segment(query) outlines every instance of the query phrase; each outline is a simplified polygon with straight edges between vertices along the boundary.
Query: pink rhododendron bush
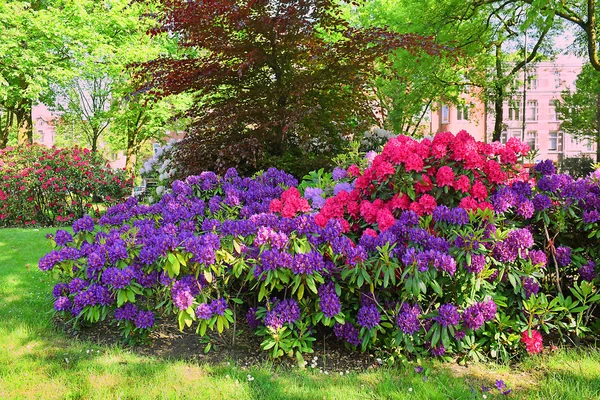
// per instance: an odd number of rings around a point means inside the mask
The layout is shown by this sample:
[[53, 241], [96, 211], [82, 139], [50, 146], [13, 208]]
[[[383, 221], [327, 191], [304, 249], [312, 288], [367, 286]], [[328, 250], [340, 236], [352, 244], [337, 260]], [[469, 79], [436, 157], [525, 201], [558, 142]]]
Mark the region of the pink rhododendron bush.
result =
[[[441, 133], [429, 141], [400, 136], [389, 141], [380, 154], [370, 153], [366, 161], [328, 172], [311, 172], [300, 185], [294, 177], [273, 168], [252, 178], [242, 178], [232, 168], [222, 178], [208, 171], [173, 183], [171, 191], [153, 205], [139, 204], [134, 197], [109, 209], [96, 225], [88, 216], [73, 223], [73, 235], [61, 229], [52, 237], [57, 247], [39, 261], [40, 269], [53, 272], [61, 280], [54, 289], [55, 310], [74, 323], [95, 323], [102, 320], [118, 325], [127, 339], [145, 338], [158, 320], [173, 320], [182, 329], [194, 329], [208, 344], [218, 335], [221, 339], [235, 336], [231, 329], [244, 315], [250, 328], [263, 339], [261, 347], [275, 357], [296, 356], [301, 362], [317, 337], [333, 337], [358, 351], [377, 351], [391, 360], [411, 356], [458, 357], [468, 359], [511, 358], [520, 353], [542, 351], [547, 333], [569, 338], [592, 336], [600, 299], [596, 269], [598, 221], [600, 190], [594, 177], [581, 182], [556, 175], [547, 163], [538, 165], [531, 175], [517, 162], [529, 152], [527, 146], [512, 138], [506, 145], [479, 143], [464, 131], [457, 134]], [[589, 233], [588, 243], [571, 237], [566, 221]]]
[[92, 197], [96, 196], [110, 205], [122, 200], [131, 193], [131, 183], [126, 180], [124, 173], [109, 169], [105, 160], [86, 149], [75, 148], [69, 149], [48, 148], [40, 145], [31, 145], [20, 147], [10, 147], [0, 150], [0, 170], [2, 177], [0, 184], [0, 226], [45, 225], [58, 225], [71, 223], [89, 213], [92, 208]]

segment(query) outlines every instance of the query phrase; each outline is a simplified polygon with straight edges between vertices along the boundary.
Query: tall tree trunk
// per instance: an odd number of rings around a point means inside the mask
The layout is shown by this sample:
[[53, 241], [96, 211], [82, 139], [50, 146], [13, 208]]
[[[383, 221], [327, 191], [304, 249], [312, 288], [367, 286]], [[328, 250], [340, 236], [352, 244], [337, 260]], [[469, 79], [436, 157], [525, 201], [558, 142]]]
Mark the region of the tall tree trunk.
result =
[[137, 158], [136, 154], [137, 146], [135, 139], [136, 133], [135, 127], [134, 129], [127, 129], [127, 140], [126, 159], [125, 168], [128, 176], [133, 176], [135, 166]]
[[4, 113], [3, 118], [0, 118], [1, 125], [0, 128], [0, 149], [6, 148], [8, 141], [10, 132], [13, 122], [13, 114], [12, 110], [5, 109]]
[[597, 114], [596, 119], [597, 117], [596, 125], [597, 123], [596, 132], [596, 136], [595, 140], [596, 148], [596, 162], [600, 163], [600, 93], [598, 93], [597, 96]]
[[27, 102], [21, 104], [15, 113], [16, 117], [17, 127], [17, 140], [19, 145], [33, 144], [32, 116], [32, 103], [29, 101], [25, 101]]
[[503, 116], [504, 94], [504, 77], [502, 68], [501, 51], [501, 44], [496, 45], [495, 57], [496, 81], [494, 84], [494, 100], [495, 120], [492, 141], [500, 141], [503, 128]]

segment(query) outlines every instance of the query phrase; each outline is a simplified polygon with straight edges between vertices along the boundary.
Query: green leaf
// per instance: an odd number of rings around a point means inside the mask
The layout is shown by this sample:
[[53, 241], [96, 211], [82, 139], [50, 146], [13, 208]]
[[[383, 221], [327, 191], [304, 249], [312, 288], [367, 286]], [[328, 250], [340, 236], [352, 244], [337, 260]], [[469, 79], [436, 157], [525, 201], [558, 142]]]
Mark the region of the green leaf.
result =
[[304, 288], [305, 288], [304, 284], [300, 284], [300, 286], [298, 288], [297, 295], [297, 299], [300, 300], [302, 299], [304, 292]]

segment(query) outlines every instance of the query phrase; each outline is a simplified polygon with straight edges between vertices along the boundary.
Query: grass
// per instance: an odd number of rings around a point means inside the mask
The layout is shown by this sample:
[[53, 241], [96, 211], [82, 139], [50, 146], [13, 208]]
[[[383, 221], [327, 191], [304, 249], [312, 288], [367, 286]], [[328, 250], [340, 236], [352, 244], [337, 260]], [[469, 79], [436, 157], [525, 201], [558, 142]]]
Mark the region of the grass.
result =
[[493, 386], [496, 379], [503, 379], [513, 391], [508, 398], [535, 399], [600, 399], [600, 351], [596, 349], [562, 349], [552, 354], [529, 358], [517, 367], [477, 364], [466, 368], [451, 364], [425, 363], [426, 373], [416, 373], [412, 367], [382, 368], [361, 373], [339, 374], [326, 374], [310, 370], [284, 370], [268, 363], [248, 368], [237, 365], [204, 365], [182, 360], [169, 360], [138, 355], [125, 348], [101, 346], [72, 339], [53, 327], [51, 290], [54, 284], [52, 277], [38, 270], [36, 261], [51, 248], [44, 235], [52, 229], [0, 229], [0, 399], [103, 399], [107, 398], [126, 399], [277, 399], [474, 399], [503, 397], [496, 391], [481, 393], [480, 385]]

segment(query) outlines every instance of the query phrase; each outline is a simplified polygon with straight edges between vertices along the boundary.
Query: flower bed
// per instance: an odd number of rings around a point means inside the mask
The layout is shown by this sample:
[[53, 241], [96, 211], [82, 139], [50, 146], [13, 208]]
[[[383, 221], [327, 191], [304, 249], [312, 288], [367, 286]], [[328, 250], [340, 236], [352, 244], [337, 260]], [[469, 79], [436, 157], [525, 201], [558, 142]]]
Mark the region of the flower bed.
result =
[[0, 171], [2, 175], [0, 186], [0, 226], [55, 225], [62, 225], [73, 222], [91, 211], [93, 207], [91, 200], [95, 197], [109, 205], [121, 201], [131, 193], [131, 182], [126, 179], [124, 172], [110, 170], [102, 158], [86, 149], [75, 148], [69, 149], [48, 148], [40, 145], [32, 145], [21, 147], [10, 147], [0, 150]]
[[[253, 178], [241, 178], [231, 169], [221, 178], [210, 172], [173, 182], [171, 191], [153, 205], [138, 204], [135, 197], [108, 209], [96, 226], [88, 217], [75, 222], [73, 236], [61, 230], [53, 237], [58, 247], [40, 260], [40, 269], [57, 273], [61, 280], [54, 290], [56, 310], [73, 317], [75, 322], [109, 320], [119, 325], [126, 337], [143, 338], [157, 319], [174, 315], [181, 329], [192, 328], [205, 338], [209, 329], [221, 333], [245, 313], [250, 326], [263, 338], [262, 348], [274, 357], [310, 354], [316, 334], [329, 331], [352, 348], [384, 350], [391, 359], [408, 355], [471, 358], [500, 357], [508, 359], [521, 350], [536, 352], [542, 348], [540, 331], [585, 336], [597, 321], [593, 310], [600, 300], [597, 275], [591, 260], [598, 255], [598, 244], [592, 241], [586, 249], [572, 248], [568, 267], [564, 267], [568, 251], [556, 247], [561, 236], [559, 213], [571, 215], [576, 224], [576, 207], [586, 207], [585, 230], [598, 234], [597, 220], [588, 217], [598, 210], [598, 182], [590, 178], [585, 184], [548, 174], [531, 176], [516, 163], [529, 149], [513, 138], [506, 145], [478, 143], [465, 132], [439, 134], [432, 140], [419, 141], [401, 136], [390, 140], [380, 155], [372, 155], [366, 168], [335, 169], [319, 188], [273, 168]], [[547, 179], [562, 181], [552, 196], [543, 193]], [[581, 199], [570, 195], [578, 186], [588, 193]], [[545, 239], [545, 229], [554, 235], [552, 244]]]

